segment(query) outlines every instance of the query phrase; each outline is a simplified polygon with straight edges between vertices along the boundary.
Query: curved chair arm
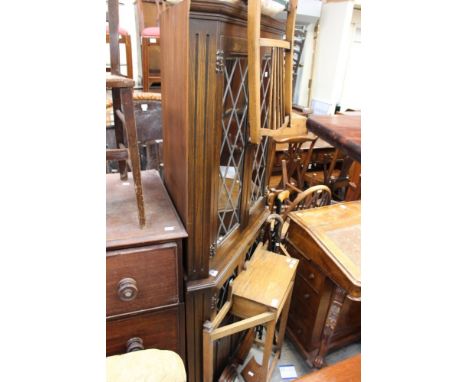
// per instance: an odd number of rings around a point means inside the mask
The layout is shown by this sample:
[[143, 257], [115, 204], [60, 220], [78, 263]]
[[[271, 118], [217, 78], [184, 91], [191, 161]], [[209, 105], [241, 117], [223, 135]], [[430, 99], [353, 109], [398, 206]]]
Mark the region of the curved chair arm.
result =
[[[323, 185], [318, 185], [309, 188], [303, 192], [299, 193], [292, 203], [286, 208], [282, 215], [284, 220], [290, 212], [294, 211], [301, 202], [315, 193], [320, 194], [323, 192], [325, 193], [326, 197], [322, 197], [319, 204], [312, 207], [319, 207], [330, 204], [331, 200], [331, 191], [327, 186]], [[315, 201], [312, 198], [311, 202]], [[306, 206], [307, 209], [310, 206]]]

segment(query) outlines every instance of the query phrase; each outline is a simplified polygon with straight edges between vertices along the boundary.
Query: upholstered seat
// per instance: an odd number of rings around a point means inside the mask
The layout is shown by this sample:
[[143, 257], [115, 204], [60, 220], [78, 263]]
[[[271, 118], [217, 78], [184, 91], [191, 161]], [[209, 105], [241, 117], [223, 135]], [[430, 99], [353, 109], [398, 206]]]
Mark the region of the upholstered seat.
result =
[[[121, 36], [125, 36], [129, 35], [128, 31], [122, 27], [119, 26], [118, 31]], [[109, 34], [109, 25], [110, 24], [106, 23], [106, 34]]]
[[[129, 32], [125, 28], [118, 26], [119, 40], [119, 44], [125, 44], [125, 51], [127, 70], [127, 78], [133, 79], [132, 51], [131, 44], [131, 38]], [[106, 43], [109, 43], [110, 39], [109, 23], [106, 21]], [[110, 68], [106, 68], [106, 71], [110, 72]]]
[[143, 37], [152, 37], [159, 38], [160, 36], [160, 28], [158, 27], [147, 27], [142, 30], [141, 35]]
[[166, 350], [147, 349], [109, 357], [106, 360], [107, 382], [138, 382], [142, 381], [149, 382], [186, 382], [186, 376], [184, 364], [178, 353]]

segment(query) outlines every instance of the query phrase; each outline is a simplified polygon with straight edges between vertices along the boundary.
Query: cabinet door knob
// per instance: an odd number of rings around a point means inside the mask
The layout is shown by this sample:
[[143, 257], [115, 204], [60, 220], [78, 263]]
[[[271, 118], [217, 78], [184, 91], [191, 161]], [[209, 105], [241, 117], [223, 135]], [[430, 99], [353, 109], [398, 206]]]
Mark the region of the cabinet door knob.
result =
[[314, 279], [315, 277], [314, 273], [310, 273], [308, 277], [310, 280]]
[[120, 281], [118, 285], [118, 295], [121, 301], [130, 301], [136, 298], [136, 297], [138, 293], [138, 289], [136, 281], [132, 278], [125, 278], [121, 280]]
[[310, 298], [310, 294], [306, 293], [304, 296], [305, 299], [309, 299]]
[[144, 350], [143, 341], [141, 338], [137, 337], [133, 337], [127, 341], [127, 353], [135, 351]]

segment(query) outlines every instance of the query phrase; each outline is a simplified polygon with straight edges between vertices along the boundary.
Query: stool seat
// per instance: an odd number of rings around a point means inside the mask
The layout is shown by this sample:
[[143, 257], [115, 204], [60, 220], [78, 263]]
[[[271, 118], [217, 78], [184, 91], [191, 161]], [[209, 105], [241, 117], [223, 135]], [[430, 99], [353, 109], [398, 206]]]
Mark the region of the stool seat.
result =
[[246, 318], [246, 311], [243, 309], [246, 303], [249, 305], [248, 316], [269, 311], [280, 311], [288, 295], [288, 289], [293, 281], [298, 263], [297, 259], [279, 255], [275, 253], [267, 251], [262, 251], [262, 253], [253, 256], [245, 271], [241, 273], [233, 282], [232, 286], [233, 298], [233, 304], [232, 311], [235, 316]]
[[147, 27], [142, 30], [141, 35], [143, 37], [152, 37], [159, 38], [160, 36], [160, 28], [158, 27]]
[[106, 364], [107, 382], [185, 382], [186, 378], [184, 363], [177, 353], [167, 350], [147, 349], [124, 354], [107, 357]]
[[[119, 26], [118, 31], [120, 35], [124, 36], [128, 36], [129, 34], [127, 30]], [[109, 34], [109, 25], [110, 24], [106, 23], [106, 34]]]

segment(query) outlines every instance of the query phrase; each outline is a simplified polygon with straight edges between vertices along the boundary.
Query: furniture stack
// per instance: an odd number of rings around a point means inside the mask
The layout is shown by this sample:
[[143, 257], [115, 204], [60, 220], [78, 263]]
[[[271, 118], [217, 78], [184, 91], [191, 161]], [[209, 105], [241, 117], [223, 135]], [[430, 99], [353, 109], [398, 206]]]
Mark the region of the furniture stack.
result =
[[107, 230], [106, 241], [106, 352], [108, 356], [151, 348], [175, 351], [185, 360], [185, 336], [182, 273], [182, 241], [187, 235], [167, 193], [158, 172], [154, 170], [141, 171], [132, 95], [134, 81], [120, 75], [118, 33], [119, 21], [117, 0], [109, 0], [109, 36], [111, 51], [111, 75], [106, 78], [106, 87], [112, 90], [112, 105], [114, 113], [116, 148], [106, 150], [106, 160], [118, 160], [120, 173], [106, 174], [106, 226]]
[[[226, 300], [229, 280], [236, 277], [249, 254], [269, 213], [266, 207], [269, 151], [273, 149], [271, 140], [264, 136], [258, 145], [248, 141], [248, 90], [247, 69], [248, 65], [247, 6], [242, 2], [233, 4], [216, 0], [194, 0], [179, 3], [168, 8], [160, 17], [162, 59], [163, 147], [164, 181], [188, 234], [184, 251], [185, 289], [188, 380], [203, 381], [202, 331], [204, 322], [213, 318]], [[238, 338], [234, 336], [216, 342], [213, 355], [214, 377], [216, 381], [236, 347]], [[271, 69], [271, 58], [267, 53], [267, 48], [262, 48], [261, 83], [261, 122], [268, 121], [268, 85]], [[284, 23], [264, 16], [261, 20], [261, 38], [281, 38], [285, 29]]]

